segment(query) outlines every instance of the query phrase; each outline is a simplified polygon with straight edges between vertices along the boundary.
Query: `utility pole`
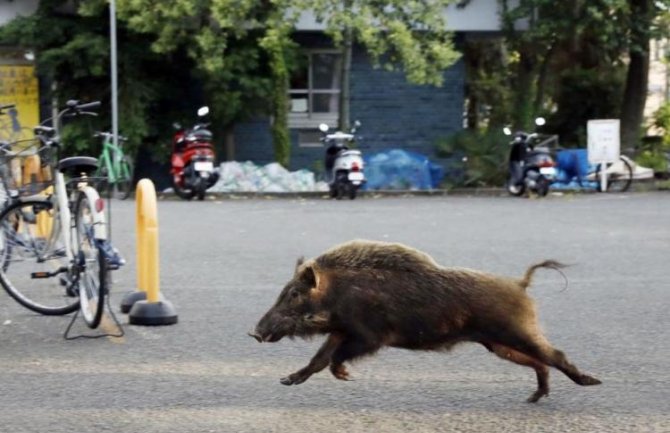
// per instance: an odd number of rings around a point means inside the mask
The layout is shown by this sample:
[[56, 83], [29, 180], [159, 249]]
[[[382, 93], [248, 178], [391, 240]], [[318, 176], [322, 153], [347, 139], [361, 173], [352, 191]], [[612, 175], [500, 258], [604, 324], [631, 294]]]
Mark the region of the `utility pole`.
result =
[[110, 0], [110, 4], [109, 8], [110, 14], [110, 57], [111, 69], [110, 73], [111, 77], [111, 84], [112, 122], [112, 126], [113, 142], [114, 146], [118, 147], [118, 91], [117, 68], [117, 46], [116, 23], [116, 7], [115, 0]]

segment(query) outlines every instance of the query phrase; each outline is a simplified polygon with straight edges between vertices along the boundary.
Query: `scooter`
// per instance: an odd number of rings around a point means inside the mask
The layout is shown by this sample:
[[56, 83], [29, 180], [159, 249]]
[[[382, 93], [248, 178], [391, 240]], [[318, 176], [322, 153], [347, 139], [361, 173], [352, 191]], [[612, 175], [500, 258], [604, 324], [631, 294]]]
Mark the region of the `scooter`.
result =
[[328, 134], [329, 128], [327, 124], [320, 124], [319, 129], [322, 133], [321, 141], [327, 145], [325, 160], [325, 166], [326, 180], [329, 186], [329, 192], [331, 197], [339, 200], [346, 195], [352, 200], [356, 198], [358, 190], [366, 181], [364, 173], [364, 165], [362, 154], [359, 150], [355, 150], [349, 149], [349, 144], [355, 140], [355, 134], [356, 128], [360, 126], [360, 122], [356, 121], [349, 134], [339, 131]]
[[[189, 200], [196, 196], [200, 200], [204, 199], [206, 190], [215, 184], [219, 178], [219, 172], [215, 165], [215, 153], [212, 141], [212, 134], [207, 128], [208, 124], [201, 122], [188, 129], [184, 128], [178, 123], [174, 124], [176, 132], [173, 138], [171, 161], [172, 184], [175, 192], [179, 197]], [[197, 113], [201, 119], [209, 113], [209, 108], [205, 106], [200, 108]]]
[[[514, 196], [522, 196], [526, 191], [533, 192], [542, 197], [547, 195], [550, 186], [556, 179], [557, 172], [555, 162], [548, 148], [543, 146], [544, 142], [539, 144], [539, 133], [529, 133], [522, 131], [518, 131], [513, 134], [509, 128], [505, 126], [504, 131], [505, 135], [513, 135], [509, 157], [509, 173], [506, 187], [508, 192]], [[545, 124], [545, 120], [540, 117], [535, 120], [536, 125], [540, 126]]]

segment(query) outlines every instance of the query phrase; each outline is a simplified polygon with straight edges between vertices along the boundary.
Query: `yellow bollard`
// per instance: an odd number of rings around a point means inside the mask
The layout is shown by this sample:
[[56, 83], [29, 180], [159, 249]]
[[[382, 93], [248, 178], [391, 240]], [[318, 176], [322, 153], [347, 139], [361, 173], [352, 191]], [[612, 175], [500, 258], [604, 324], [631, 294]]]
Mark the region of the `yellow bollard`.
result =
[[30, 195], [39, 193], [42, 182], [42, 172], [40, 158], [38, 155], [31, 155], [24, 158], [22, 174], [22, 186], [30, 188], [29, 193]]
[[137, 275], [138, 279], [137, 282], [139, 290], [146, 292], [148, 302], [159, 302], [159, 281], [158, 232], [157, 209], [156, 196], [153, 184], [149, 179], [143, 179], [138, 183], [136, 191], [136, 201], [137, 258], [138, 270]]
[[[122, 312], [130, 302], [129, 315], [129, 324], [144, 325], [168, 325], [177, 323], [178, 317], [171, 303], [161, 297], [159, 290], [159, 263], [157, 201], [154, 185], [149, 179], [141, 179], [138, 184], [136, 190], [136, 219], [137, 283], [139, 291], [128, 294], [122, 303]], [[136, 298], [131, 301], [127, 298]]]

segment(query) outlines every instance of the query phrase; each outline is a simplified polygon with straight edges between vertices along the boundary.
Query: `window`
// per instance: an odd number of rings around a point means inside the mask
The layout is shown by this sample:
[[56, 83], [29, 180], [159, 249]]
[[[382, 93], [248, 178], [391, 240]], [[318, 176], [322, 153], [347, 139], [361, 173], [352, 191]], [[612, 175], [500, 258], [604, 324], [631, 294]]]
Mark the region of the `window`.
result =
[[331, 126], [338, 121], [341, 66], [341, 54], [336, 51], [310, 51], [305, 54], [303, 65], [292, 75], [290, 89], [290, 103], [289, 126], [295, 128], [316, 128], [319, 123], [327, 123]]

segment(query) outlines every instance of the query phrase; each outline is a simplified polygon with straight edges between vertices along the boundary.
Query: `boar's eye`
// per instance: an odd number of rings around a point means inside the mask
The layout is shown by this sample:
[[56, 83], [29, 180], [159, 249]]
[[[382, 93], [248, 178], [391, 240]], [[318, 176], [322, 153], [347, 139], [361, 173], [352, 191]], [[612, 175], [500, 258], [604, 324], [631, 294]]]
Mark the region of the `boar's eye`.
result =
[[300, 293], [295, 289], [293, 289], [290, 293], [290, 297], [291, 299], [295, 299], [299, 297]]

